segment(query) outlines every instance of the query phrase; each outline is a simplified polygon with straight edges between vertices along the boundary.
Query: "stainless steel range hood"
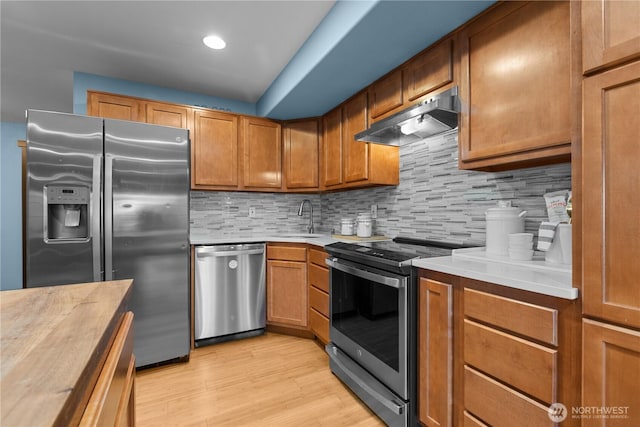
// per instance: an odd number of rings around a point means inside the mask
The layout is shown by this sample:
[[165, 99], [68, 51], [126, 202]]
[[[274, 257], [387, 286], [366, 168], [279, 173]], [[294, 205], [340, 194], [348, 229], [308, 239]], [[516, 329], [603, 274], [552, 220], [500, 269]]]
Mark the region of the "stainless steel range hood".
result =
[[439, 94], [425, 102], [416, 105], [373, 124], [370, 128], [355, 135], [355, 140], [392, 145], [400, 145], [416, 141], [454, 129], [458, 128], [458, 112], [460, 111], [457, 86]]

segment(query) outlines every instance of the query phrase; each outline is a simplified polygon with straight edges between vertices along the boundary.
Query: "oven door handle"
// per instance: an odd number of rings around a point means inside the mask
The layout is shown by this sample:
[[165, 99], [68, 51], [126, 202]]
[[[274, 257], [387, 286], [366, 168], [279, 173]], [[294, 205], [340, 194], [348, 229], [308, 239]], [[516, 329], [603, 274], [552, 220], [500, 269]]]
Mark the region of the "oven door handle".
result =
[[399, 289], [404, 287], [404, 283], [399, 279], [370, 272], [337, 262], [336, 259], [328, 258], [326, 260], [326, 264], [331, 267], [346, 273], [365, 279], [388, 286]]

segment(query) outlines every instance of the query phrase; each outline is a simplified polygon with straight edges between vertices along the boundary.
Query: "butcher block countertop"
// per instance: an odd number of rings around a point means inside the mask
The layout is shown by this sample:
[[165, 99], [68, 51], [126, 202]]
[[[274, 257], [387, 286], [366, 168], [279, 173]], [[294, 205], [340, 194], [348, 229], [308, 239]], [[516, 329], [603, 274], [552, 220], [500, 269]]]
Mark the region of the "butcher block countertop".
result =
[[133, 280], [112, 281], [4, 291], [0, 292], [0, 346], [1, 350], [0, 369], [0, 426], [30, 426], [77, 425], [105, 361], [106, 356], [126, 310]]

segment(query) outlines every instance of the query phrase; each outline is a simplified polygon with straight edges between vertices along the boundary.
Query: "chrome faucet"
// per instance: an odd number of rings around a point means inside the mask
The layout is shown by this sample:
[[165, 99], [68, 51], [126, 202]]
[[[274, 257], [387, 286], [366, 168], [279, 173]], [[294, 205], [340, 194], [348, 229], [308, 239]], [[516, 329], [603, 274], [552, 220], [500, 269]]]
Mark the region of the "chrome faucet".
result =
[[298, 217], [303, 215], [303, 209], [305, 202], [308, 202], [311, 209], [310, 208], [310, 213], [309, 224], [307, 228], [309, 234], [313, 234], [314, 232], [313, 219], [313, 206], [311, 201], [307, 199], [303, 200], [299, 207], [298, 213]]

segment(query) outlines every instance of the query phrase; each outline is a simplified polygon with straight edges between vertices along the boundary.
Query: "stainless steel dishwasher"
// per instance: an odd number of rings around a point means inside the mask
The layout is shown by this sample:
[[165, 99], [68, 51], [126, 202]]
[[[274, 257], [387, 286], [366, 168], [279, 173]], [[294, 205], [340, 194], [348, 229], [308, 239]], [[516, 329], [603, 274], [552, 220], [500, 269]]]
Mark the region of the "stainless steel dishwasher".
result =
[[258, 335], [264, 332], [266, 317], [265, 243], [252, 243], [250, 244], [240, 244], [205, 246], [197, 246], [195, 252], [195, 305], [194, 310], [196, 347], [228, 340]]

